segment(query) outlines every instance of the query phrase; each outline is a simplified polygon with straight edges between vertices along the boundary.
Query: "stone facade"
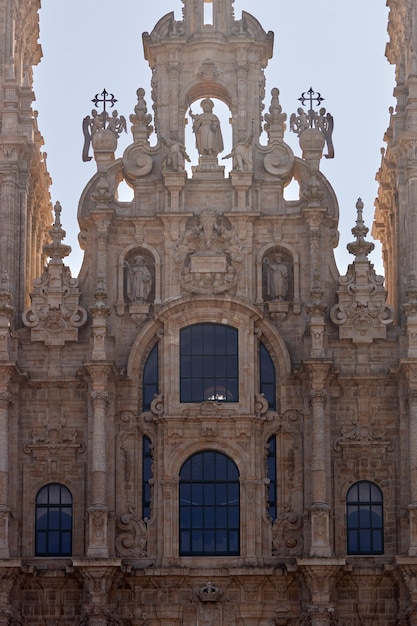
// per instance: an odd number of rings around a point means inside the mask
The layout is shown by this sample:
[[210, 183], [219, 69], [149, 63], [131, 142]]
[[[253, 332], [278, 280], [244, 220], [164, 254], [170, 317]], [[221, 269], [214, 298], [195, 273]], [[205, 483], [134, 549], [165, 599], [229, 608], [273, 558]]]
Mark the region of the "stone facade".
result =
[[[1, 52], [0, 93], [0, 205], [2, 220], [0, 259], [0, 625], [143, 625], [302, 626], [417, 625], [417, 263], [415, 201], [417, 117], [416, 94], [417, 1], [390, 1], [388, 60], [397, 67], [397, 109], [392, 114], [378, 179], [380, 183], [373, 232], [383, 243], [386, 282], [374, 272], [360, 198], [349, 250], [354, 258], [344, 276], [339, 275], [332, 252], [338, 241], [338, 204], [331, 186], [320, 170], [321, 158], [332, 156], [332, 117], [324, 110], [300, 109], [290, 117], [289, 127], [298, 134], [303, 158], [297, 158], [284, 140], [286, 120], [275, 86], [266, 98], [264, 70], [272, 54], [273, 38], [249, 12], [236, 19], [232, 0], [211, 0], [211, 19], [205, 24], [204, 0], [185, 0], [181, 22], [170, 12], [143, 39], [145, 56], [153, 72], [149, 96], [140, 86], [130, 119], [98, 112], [84, 120], [84, 158], [96, 160], [97, 171], [82, 193], [79, 209], [80, 241], [85, 252], [81, 274], [75, 279], [64, 261], [68, 253], [59, 202], [52, 210], [42, 141], [32, 109], [32, 68], [39, 60], [37, 0], [0, 0]], [[221, 122], [216, 114], [216, 98], [229, 106], [233, 132], [232, 171], [225, 176]], [[192, 124], [200, 159], [187, 170], [185, 121]], [[128, 128], [133, 140], [120, 159], [115, 158], [118, 135]], [[124, 180], [135, 192], [132, 202], [119, 202], [116, 187]], [[284, 188], [295, 179], [301, 188], [298, 201], [285, 201]], [[13, 39], [16, 14], [25, 28]]]

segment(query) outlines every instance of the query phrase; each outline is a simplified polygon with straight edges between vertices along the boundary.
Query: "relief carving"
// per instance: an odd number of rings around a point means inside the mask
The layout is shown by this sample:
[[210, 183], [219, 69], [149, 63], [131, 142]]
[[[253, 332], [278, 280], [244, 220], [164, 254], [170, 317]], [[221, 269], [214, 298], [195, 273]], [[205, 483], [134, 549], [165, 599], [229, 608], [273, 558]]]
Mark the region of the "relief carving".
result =
[[371, 446], [378, 446], [378, 448], [388, 451], [393, 451], [394, 447], [394, 443], [386, 438], [385, 429], [376, 427], [374, 425], [376, 421], [372, 421], [368, 424], [361, 424], [358, 419], [353, 419], [351, 427], [343, 426], [340, 431], [340, 435], [334, 442], [334, 450], [339, 451], [346, 447], [356, 447], [361, 448]]
[[235, 294], [243, 259], [242, 257], [241, 244], [235, 231], [231, 229], [229, 222], [218, 211], [207, 209], [193, 219], [189, 220], [185, 233], [179, 238], [175, 250], [175, 260], [180, 269], [180, 284], [183, 291], [195, 294], [219, 294], [229, 292]]

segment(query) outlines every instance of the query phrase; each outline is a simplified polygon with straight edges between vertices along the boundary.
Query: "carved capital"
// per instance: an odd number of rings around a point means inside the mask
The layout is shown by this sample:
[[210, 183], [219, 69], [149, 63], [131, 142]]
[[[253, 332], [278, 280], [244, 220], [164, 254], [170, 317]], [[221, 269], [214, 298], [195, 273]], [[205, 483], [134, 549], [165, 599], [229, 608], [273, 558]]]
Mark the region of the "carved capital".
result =
[[93, 405], [93, 406], [97, 407], [95, 406], [107, 407], [109, 402], [109, 396], [107, 392], [105, 391], [92, 391], [90, 395]]
[[309, 392], [308, 396], [310, 404], [312, 405], [316, 404], [325, 405], [327, 401], [328, 395], [327, 391], [322, 389], [314, 389]]
[[13, 404], [13, 398], [9, 391], [0, 391], [0, 407], [7, 408]]

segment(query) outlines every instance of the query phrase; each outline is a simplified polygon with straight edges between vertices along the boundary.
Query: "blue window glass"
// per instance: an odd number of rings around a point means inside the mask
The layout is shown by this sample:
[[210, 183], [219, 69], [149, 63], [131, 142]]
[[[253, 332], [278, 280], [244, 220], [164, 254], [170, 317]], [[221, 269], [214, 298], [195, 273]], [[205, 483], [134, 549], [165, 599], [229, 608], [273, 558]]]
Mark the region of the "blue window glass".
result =
[[235, 328], [219, 324], [198, 324], [184, 328], [180, 332], [180, 402], [200, 402], [210, 400], [226, 402], [238, 402], [238, 332]]
[[147, 358], [144, 369], [143, 376], [143, 411], [149, 410], [155, 395], [159, 394], [158, 357], [158, 344], [155, 344]]
[[383, 554], [384, 549], [383, 540], [384, 529], [383, 518], [383, 499], [382, 492], [376, 484], [368, 481], [359, 481], [350, 488], [347, 494], [346, 504], [347, 514], [347, 553], [353, 555], [374, 555]]
[[70, 556], [72, 553], [72, 497], [70, 491], [64, 486], [56, 483], [52, 483], [41, 488], [37, 495], [36, 500], [35, 543], [35, 556]]
[[274, 521], [277, 517], [277, 466], [276, 443], [276, 436], [274, 435], [269, 438], [267, 445], [267, 475], [269, 482], [267, 489], [267, 508], [270, 518]]
[[149, 519], [151, 516], [151, 491], [152, 465], [153, 460], [152, 455], [152, 448], [151, 441], [148, 436], [144, 436], [142, 442], [142, 515], [143, 519]]
[[239, 474], [236, 465], [229, 457], [214, 451], [203, 451], [192, 456], [184, 464], [180, 473], [179, 495], [180, 499], [180, 556], [203, 555], [207, 556], [228, 555], [239, 555], [240, 501], [240, 493]]
[[269, 408], [272, 410], [276, 410], [276, 381], [275, 368], [271, 357], [267, 349], [263, 343], [259, 341], [259, 354], [260, 376], [260, 393], [263, 393], [269, 404]]

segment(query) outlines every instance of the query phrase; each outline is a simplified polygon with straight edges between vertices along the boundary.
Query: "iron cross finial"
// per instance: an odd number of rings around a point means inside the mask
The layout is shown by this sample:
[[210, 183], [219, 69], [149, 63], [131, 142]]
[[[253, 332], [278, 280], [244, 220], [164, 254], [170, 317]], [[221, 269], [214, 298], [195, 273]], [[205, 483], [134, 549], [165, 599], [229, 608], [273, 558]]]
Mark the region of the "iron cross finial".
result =
[[[106, 118], [106, 105], [110, 103], [110, 107], [113, 107], [117, 100], [114, 96], [114, 94], [110, 94], [104, 89], [102, 90], [101, 94], [96, 94], [92, 101], [95, 105], [96, 107], [99, 103], [103, 103], [103, 107], [104, 119]], [[103, 97], [99, 99], [99, 95]]]
[[319, 106], [324, 99], [319, 92], [315, 93], [311, 86], [310, 88], [307, 92], [303, 92], [298, 100], [300, 101], [303, 106], [305, 106], [306, 101], [309, 101], [310, 109], [311, 111], [313, 108], [313, 102], [314, 102]]

